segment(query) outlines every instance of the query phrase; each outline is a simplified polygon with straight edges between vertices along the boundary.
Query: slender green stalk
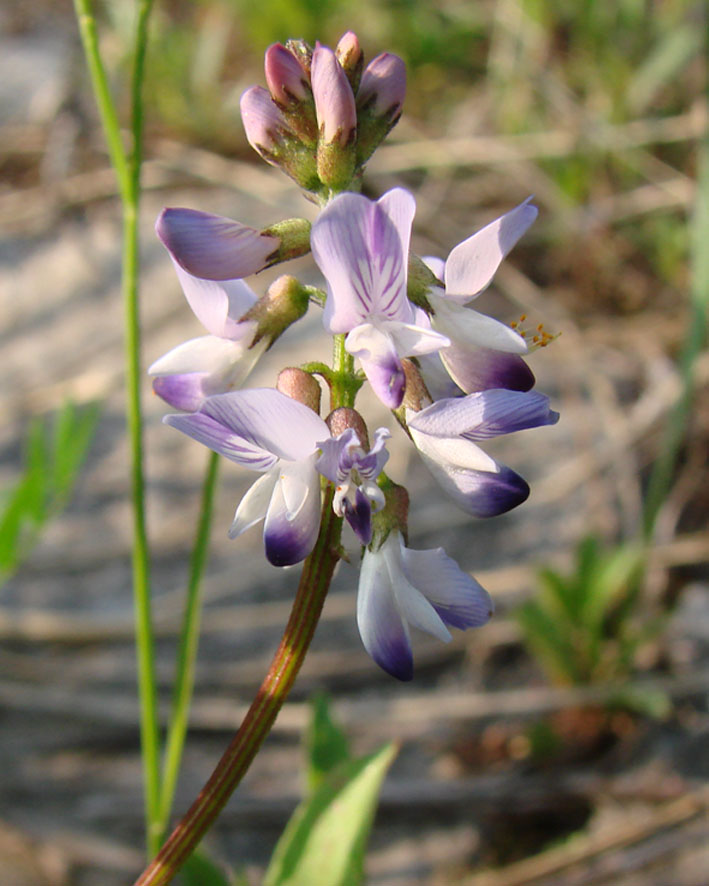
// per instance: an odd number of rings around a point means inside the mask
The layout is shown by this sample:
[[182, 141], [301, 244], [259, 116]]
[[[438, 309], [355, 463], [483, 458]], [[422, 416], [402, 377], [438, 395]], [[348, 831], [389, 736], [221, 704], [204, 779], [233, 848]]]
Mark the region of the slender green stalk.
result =
[[196, 800], [182, 819], [156, 857], [137, 880], [134, 886], [157, 886], [170, 882], [197, 846], [247, 771], [252, 761], [269, 732], [294, 682], [313, 637], [337, 561], [342, 520], [333, 513], [333, 487], [329, 484], [324, 499], [320, 530], [314, 549], [305, 562], [290, 617], [268, 673], [238, 731]]
[[145, 789], [145, 806], [147, 845], [152, 855], [160, 841], [159, 806], [159, 738], [150, 589], [150, 568], [145, 511], [141, 393], [140, 335], [138, 293], [139, 261], [139, 208], [142, 155], [142, 87], [147, 37], [147, 23], [153, 0], [143, 0], [138, 4], [131, 83], [131, 120], [132, 150], [128, 156], [122, 142], [118, 117], [100, 54], [95, 18], [90, 0], [74, 0], [81, 37], [111, 160], [117, 176], [123, 211], [122, 293], [124, 309], [124, 350], [126, 370], [127, 418], [130, 450], [133, 521], [133, 583], [139, 694], [141, 714], [141, 740]]
[[178, 655], [171, 716], [166, 741], [161, 788], [160, 823], [163, 836], [167, 826], [173, 802], [182, 756], [194, 683], [194, 673], [201, 621], [201, 590], [203, 573], [206, 564], [212, 517], [214, 495], [218, 474], [219, 454], [210, 452], [202, 493], [201, 509], [191, 561]]
[[[709, 126], [699, 144], [698, 159], [698, 179], [695, 206], [691, 227], [691, 276], [689, 324], [679, 362], [683, 388], [680, 398], [668, 419], [661, 442], [660, 453], [651, 473], [645, 505], [643, 520], [644, 537], [649, 540], [652, 535], [658, 514], [670, 489], [677, 459], [691, 415], [694, 390], [696, 360], [706, 343], [709, 305], [709, 251], [707, 247], [709, 240]], [[709, 109], [709, 85], [708, 81], [706, 105]]]

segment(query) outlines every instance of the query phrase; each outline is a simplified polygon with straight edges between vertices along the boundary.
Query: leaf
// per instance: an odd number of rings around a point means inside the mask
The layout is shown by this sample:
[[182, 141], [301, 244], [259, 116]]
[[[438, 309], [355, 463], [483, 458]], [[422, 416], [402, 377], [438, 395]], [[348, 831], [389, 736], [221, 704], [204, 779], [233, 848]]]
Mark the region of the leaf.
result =
[[308, 792], [312, 793], [320, 784], [325, 776], [338, 765], [348, 762], [351, 758], [348, 741], [344, 733], [331, 719], [329, 699], [325, 694], [319, 693], [311, 701], [312, 714], [310, 724], [305, 737], [307, 760], [307, 771], [306, 775]]
[[326, 776], [312, 796], [297, 807], [277, 845], [264, 880], [264, 886], [356, 886], [362, 882], [366, 842], [372, 825], [381, 783], [396, 754], [397, 747], [390, 743], [372, 755], [340, 765]]
[[85, 458], [87, 450], [93, 437], [100, 414], [100, 407], [95, 402], [80, 410], [69, 400], [55, 417], [53, 439], [53, 464], [54, 508], [58, 510], [63, 506], [70, 496], [76, 480], [76, 476]]
[[203, 848], [199, 847], [190, 857], [181, 870], [180, 879], [181, 886], [233, 886], [235, 880], [226, 876], [222, 871], [209, 857]]

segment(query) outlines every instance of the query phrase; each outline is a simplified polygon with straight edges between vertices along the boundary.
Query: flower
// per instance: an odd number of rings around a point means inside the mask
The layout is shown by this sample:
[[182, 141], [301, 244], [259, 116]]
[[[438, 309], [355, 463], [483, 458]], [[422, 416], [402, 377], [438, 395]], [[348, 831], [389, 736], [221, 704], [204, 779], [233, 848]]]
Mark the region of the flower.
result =
[[237, 391], [208, 397], [197, 412], [189, 415], [166, 415], [164, 422], [246, 468], [264, 474], [250, 488], [239, 504], [229, 534], [232, 539], [265, 518], [264, 537], [266, 557], [275, 566], [285, 566], [299, 562], [309, 554], [316, 541], [320, 520], [320, 476], [316, 468], [320, 442], [330, 437], [324, 421], [309, 408], [274, 389], [262, 388]]
[[477, 581], [462, 571], [454, 561], [440, 548], [420, 551], [406, 548], [400, 531], [392, 531], [377, 550], [366, 549], [362, 562], [357, 599], [357, 623], [364, 646], [374, 661], [388, 673], [404, 682], [413, 678], [413, 661], [409, 625], [416, 627], [445, 642], [452, 638], [447, 626], [463, 629], [481, 626], [487, 622], [493, 611], [492, 601], [487, 593]]
[[485, 453], [475, 442], [529, 428], [557, 423], [559, 415], [550, 409], [547, 396], [534, 392], [523, 392], [500, 389], [495, 389], [470, 394], [465, 397], [442, 399], [417, 412], [406, 410], [407, 425], [414, 443], [434, 477], [460, 508], [476, 517], [495, 516], [510, 510], [525, 501], [529, 494], [529, 487], [523, 478]]
[[241, 322], [241, 318], [257, 303], [257, 295], [240, 279], [218, 281], [199, 278], [189, 273], [173, 258], [174, 265], [188, 303], [209, 334], [182, 343], [165, 354], [149, 367], [148, 374], [154, 377], [153, 390], [174, 408], [192, 412], [199, 408], [205, 397], [237, 388], [245, 379], [268, 345], [268, 339], [264, 338], [254, 345], [258, 324], [252, 321]]
[[345, 516], [362, 544], [369, 544], [372, 536], [371, 513], [381, 509], [385, 503], [384, 495], [375, 482], [390, 456], [385, 448], [386, 441], [391, 435], [387, 429], [381, 428], [376, 431], [374, 444], [369, 452], [364, 449], [354, 428], [350, 427], [336, 437], [321, 443], [322, 454], [317, 463], [318, 470], [336, 486], [332, 509], [340, 516]]
[[501, 262], [536, 218], [538, 209], [529, 203], [530, 198], [457, 245], [445, 260], [427, 256], [424, 261], [446, 289], [432, 288], [426, 296], [434, 312], [430, 325], [450, 339], [450, 346], [441, 350], [440, 356], [453, 380], [466, 393], [493, 388], [505, 388], [522, 391], [530, 390], [534, 383], [533, 375], [520, 355], [528, 352], [528, 346], [523, 337], [505, 324], [464, 306], [487, 288]]
[[451, 343], [448, 338], [430, 329], [415, 324], [415, 312], [406, 295], [408, 256], [411, 226], [415, 209], [414, 196], [397, 187], [375, 202], [353, 193], [341, 194], [330, 203], [314, 223], [311, 232], [311, 246], [315, 260], [327, 281], [328, 293], [324, 314], [325, 327], [333, 334], [347, 333], [345, 349], [359, 359], [370, 384], [385, 405], [396, 409], [401, 403], [406, 383], [400, 357], [429, 353]]

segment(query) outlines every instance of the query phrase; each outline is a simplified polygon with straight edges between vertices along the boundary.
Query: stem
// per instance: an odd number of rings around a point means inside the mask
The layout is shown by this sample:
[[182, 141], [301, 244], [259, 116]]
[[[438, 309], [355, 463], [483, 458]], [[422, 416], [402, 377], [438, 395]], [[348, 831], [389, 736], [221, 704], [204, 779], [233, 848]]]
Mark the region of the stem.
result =
[[157, 856], [138, 879], [133, 886], [158, 886], [169, 882], [192, 853], [239, 783], [269, 732], [302, 664], [312, 639], [337, 561], [342, 520], [334, 514], [332, 507], [333, 489], [329, 484], [324, 499], [320, 530], [314, 549], [305, 562], [290, 617], [268, 673], [237, 733], [194, 803], [179, 823]]
[[345, 334], [336, 334], [333, 339], [333, 369], [331, 379], [331, 410], [341, 406], [353, 407], [357, 392], [361, 386], [362, 382], [356, 379], [354, 373], [354, 358], [345, 350]]
[[159, 847], [159, 738], [150, 589], [150, 563], [145, 514], [145, 493], [142, 431], [140, 337], [138, 298], [139, 258], [139, 208], [142, 155], [142, 86], [147, 38], [147, 26], [152, 0], [141, 0], [138, 7], [131, 84], [131, 118], [132, 150], [129, 158], [123, 145], [117, 111], [111, 95], [99, 48], [95, 17], [90, 0], [74, 0], [79, 29], [95, 96], [112, 164], [117, 176], [123, 211], [122, 293], [124, 311], [124, 355], [126, 371], [126, 409], [131, 461], [131, 489], [133, 520], [133, 543], [132, 562], [137, 664], [141, 717], [141, 739], [145, 792], [146, 839], [150, 855]]
[[159, 824], [163, 840], [174, 798], [187, 728], [189, 709], [194, 687], [194, 672], [200, 629], [202, 579], [206, 563], [215, 489], [218, 474], [219, 458], [218, 453], [210, 452], [203, 486], [200, 515], [190, 565], [190, 569], [176, 669], [176, 675], [172, 706], [163, 765]]

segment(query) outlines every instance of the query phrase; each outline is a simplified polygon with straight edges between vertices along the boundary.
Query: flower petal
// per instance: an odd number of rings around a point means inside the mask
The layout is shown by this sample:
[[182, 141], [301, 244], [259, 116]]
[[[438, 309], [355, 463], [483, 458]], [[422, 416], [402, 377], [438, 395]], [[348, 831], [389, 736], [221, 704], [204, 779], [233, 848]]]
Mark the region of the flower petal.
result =
[[278, 238], [261, 234], [255, 229], [228, 218], [186, 208], [165, 208], [159, 216], [156, 225], [156, 233], [179, 266], [193, 276], [211, 280], [227, 280], [249, 276], [267, 267], [269, 257], [278, 249], [280, 242]]
[[184, 373], [222, 373], [243, 357], [252, 339], [256, 324], [243, 324], [249, 327], [243, 339], [237, 341], [212, 335], [204, 336], [189, 340], [177, 346], [155, 361], [148, 369], [148, 374], [154, 376]]
[[484, 347], [516, 354], [528, 353], [528, 346], [523, 337], [508, 326], [486, 315], [460, 305], [455, 302], [429, 292], [429, 300], [435, 312], [431, 321], [434, 328], [450, 339], [452, 344], [464, 348]]
[[384, 329], [371, 323], [364, 323], [354, 328], [347, 336], [345, 343], [346, 350], [361, 361], [362, 368], [375, 393], [386, 406], [393, 409], [401, 404], [406, 383], [404, 371], [393, 341]]
[[531, 197], [517, 207], [494, 221], [455, 247], [448, 257], [445, 267], [445, 282], [446, 296], [462, 301], [468, 301], [484, 290], [490, 283], [501, 262], [537, 217], [538, 211], [536, 207], [530, 204]]
[[333, 50], [326, 46], [318, 44], [313, 52], [311, 66], [311, 82], [318, 126], [323, 141], [327, 144], [337, 141], [343, 146], [349, 142], [356, 128], [357, 118], [354, 95], [348, 79]]
[[371, 521], [372, 505], [367, 495], [358, 487], [355, 494], [355, 501], [353, 505], [348, 498], [344, 498], [344, 514], [349, 524], [362, 545], [367, 545], [371, 542], [372, 536], [372, 525]]
[[314, 258], [327, 281], [329, 290], [324, 315], [326, 329], [334, 334], [348, 332], [367, 318], [375, 316], [406, 322], [413, 321], [413, 309], [406, 295], [409, 238], [415, 207], [414, 198], [401, 188], [386, 193], [376, 204], [359, 194], [345, 193], [335, 198], [318, 217], [311, 230], [311, 245]]
[[559, 414], [549, 409], [549, 398], [537, 392], [523, 392], [495, 389], [471, 394], [461, 398], [451, 398], [435, 402], [412, 416], [410, 425], [420, 432], [437, 437], [461, 437], [473, 441], [487, 439], [524, 429], [557, 423]]
[[292, 565], [305, 559], [314, 547], [320, 524], [320, 480], [311, 460], [304, 462], [281, 462], [279, 466], [280, 471], [267, 512], [264, 528], [264, 540], [266, 557], [273, 565], [280, 566]]
[[234, 434], [255, 447], [291, 461], [299, 461], [307, 458], [314, 453], [318, 441], [328, 436], [328, 427], [316, 413], [304, 405], [275, 389], [267, 388], [253, 388], [209, 397], [201, 411], [229, 429]]
[[[460, 389], [467, 393], [496, 388], [503, 388], [519, 391], [528, 391], [535, 385], [535, 377], [522, 357], [518, 355], [485, 347], [470, 347], [454, 344], [440, 351], [440, 357], [450, 377]], [[439, 388], [443, 396], [450, 396], [443, 388]]]
[[266, 471], [276, 463], [278, 456], [251, 440], [236, 433], [231, 428], [213, 416], [205, 413], [205, 407], [214, 399], [234, 396], [230, 393], [206, 399], [200, 411], [189, 415], [170, 414], [163, 418], [163, 422], [177, 429], [222, 455], [251, 470]]
[[413, 676], [413, 659], [408, 628], [396, 607], [387, 566], [382, 553], [366, 551], [362, 561], [357, 600], [357, 622], [361, 638], [368, 653], [383, 670], [402, 681], [410, 681]]
[[402, 547], [402, 558], [404, 571], [408, 579], [428, 600], [445, 623], [453, 627], [464, 629], [481, 626], [488, 621], [493, 611], [493, 604], [488, 594], [476, 580], [461, 570], [457, 563], [440, 548], [420, 551]]
[[396, 321], [381, 321], [379, 325], [381, 329], [391, 336], [398, 356], [416, 356], [435, 352], [450, 345], [450, 338], [432, 329], [413, 324]]
[[158, 376], [153, 379], [152, 385], [154, 393], [174, 408], [187, 412], [195, 412], [199, 409], [207, 395], [205, 384], [209, 377], [208, 373], [192, 372], [192, 373]]
[[228, 532], [230, 538], [235, 538], [260, 521], [264, 519], [279, 473], [279, 466], [278, 463], [255, 481], [243, 497], [236, 510], [234, 518]]

